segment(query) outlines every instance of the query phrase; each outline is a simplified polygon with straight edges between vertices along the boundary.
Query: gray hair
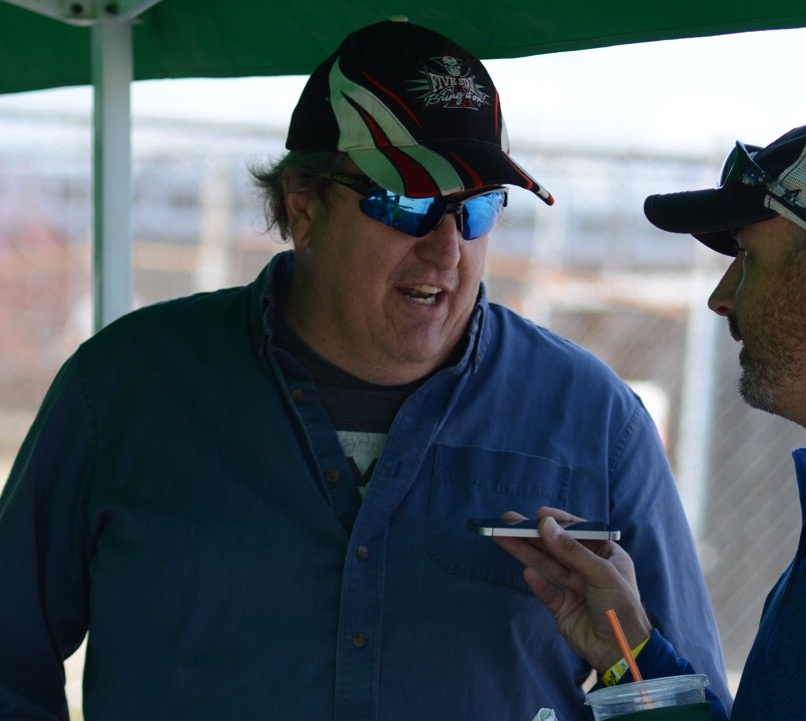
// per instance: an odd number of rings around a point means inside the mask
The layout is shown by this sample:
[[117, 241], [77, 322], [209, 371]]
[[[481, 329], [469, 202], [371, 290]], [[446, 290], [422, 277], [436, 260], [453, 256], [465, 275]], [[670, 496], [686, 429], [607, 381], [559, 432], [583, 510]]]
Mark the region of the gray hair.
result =
[[250, 163], [249, 168], [254, 184], [258, 189], [263, 202], [267, 231], [277, 226], [283, 239], [289, 238], [289, 221], [285, 204], [285, 187], [286, 181], [295, 192], [314, 192], [324, 199], [324, 191], [329, 181], [320, 177], [322, 173], [331, 172], [338, 169], [348, 157], [344, 152], [312, 152], [290, 151], [277, 161], [264, 163], [254, 162]]

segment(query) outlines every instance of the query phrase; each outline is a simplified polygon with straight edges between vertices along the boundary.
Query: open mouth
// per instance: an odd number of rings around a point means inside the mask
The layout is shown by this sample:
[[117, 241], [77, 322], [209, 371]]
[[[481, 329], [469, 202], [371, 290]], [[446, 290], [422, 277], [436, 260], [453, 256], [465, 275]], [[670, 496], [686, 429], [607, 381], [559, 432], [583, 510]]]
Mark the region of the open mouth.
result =
[[435, 305], [439, 297], [443, 291], [438, 287], [427, 285], [418, 285], [402, 289], [403, 294], [415, 302], [424, 305]]

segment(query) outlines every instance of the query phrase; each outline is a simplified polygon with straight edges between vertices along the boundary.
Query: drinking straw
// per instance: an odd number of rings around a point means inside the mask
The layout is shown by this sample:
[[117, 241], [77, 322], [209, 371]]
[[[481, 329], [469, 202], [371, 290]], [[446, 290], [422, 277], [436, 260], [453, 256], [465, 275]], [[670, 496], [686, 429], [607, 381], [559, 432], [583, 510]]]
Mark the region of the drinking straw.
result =
[[606, 611], [607, 617], [622, 653], [632, 675], [634, 681], [638, 682], [643, 680], [642, 676], [638, 668], [633, 655], [622, 628], [614, 609], [610, 609]]

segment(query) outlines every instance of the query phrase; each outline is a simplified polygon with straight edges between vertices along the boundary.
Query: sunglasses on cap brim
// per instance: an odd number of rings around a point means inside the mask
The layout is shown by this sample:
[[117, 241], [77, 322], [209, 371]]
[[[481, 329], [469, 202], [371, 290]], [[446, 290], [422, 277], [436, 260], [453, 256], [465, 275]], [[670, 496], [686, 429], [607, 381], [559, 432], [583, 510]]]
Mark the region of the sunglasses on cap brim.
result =
[[[806, 201], [798, 197], [800, 190], [788, 190], [778, 180], [774, 178], [756, 163], [745, 145], [737, 140], [736, 145], [727, 156], [722, 166], [718, 188], [726, 187], [739, 184], [760, 189], [800, 218], [806, 220]], [[753, 146], [755, 152], [760, 149]]]
[[490, 232], [498, 221], [507, 202], [507, 188], [499, 188], [486, 190], [462, 199], [455, 199], [443, 196], [420, 198], [412, 198], [394, 193], [381, 187], [366, 176], [341, 173], [322, 173], [318, 177], [335, 182], [351, 189], [363, 196], [359, 206], [364, 215], [389, 227], [414, 237], [423, 237], [438, 227], [447, 214], [455, 214], [461, 235], [466, 240], [472, 240]]

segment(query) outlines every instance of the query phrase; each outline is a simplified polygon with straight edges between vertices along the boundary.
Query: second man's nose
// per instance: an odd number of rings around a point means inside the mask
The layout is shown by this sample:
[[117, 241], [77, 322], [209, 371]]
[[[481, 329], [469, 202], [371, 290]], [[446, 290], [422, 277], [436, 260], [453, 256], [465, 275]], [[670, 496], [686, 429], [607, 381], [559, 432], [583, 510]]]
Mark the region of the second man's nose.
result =
[[732, 262], [711, 294], [708, 301], [709, 308], [718, 315], [725, 316], [733, 312], [735, 303], [735, 293], [742, 277], [742, 272], [744, 252], [740, 250], [739, 253]]

